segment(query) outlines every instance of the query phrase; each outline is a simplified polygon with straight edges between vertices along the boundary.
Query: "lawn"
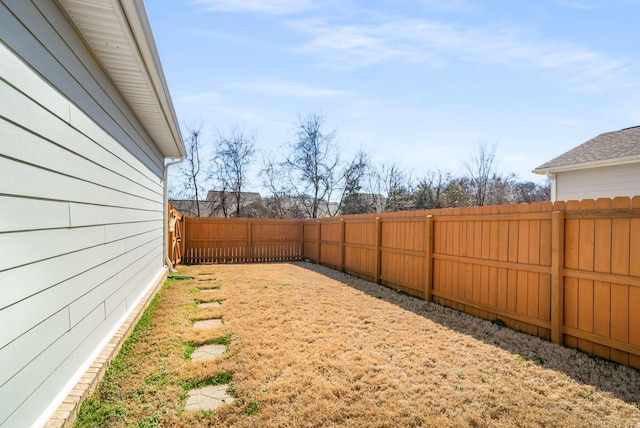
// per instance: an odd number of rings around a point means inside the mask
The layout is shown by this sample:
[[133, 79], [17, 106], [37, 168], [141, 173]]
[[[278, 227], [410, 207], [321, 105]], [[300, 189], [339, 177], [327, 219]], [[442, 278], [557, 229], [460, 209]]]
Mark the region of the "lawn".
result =
[[[598, 359], [420, 299], [309, 263], [224, 265], [180, 267], [180, 274], [194, 276], [195, 280], [167, 281], [94, 394], [83, 406], [76, 426], [113, 426], [158, 427], [162, 426], [303, 427], [522, 426], [587, 426], [638, 427], [640, 423], [640, 371]], [[185, 399], [189, 388], [226, 382], [236, 401], [215, 411], [184, 412]], [[227, 343], [227, 354], [208, 362], [190, 361], [191, 352], [200, 344]], [[196, 320], [221, 317], [225, 325], [211, 329], [194, 329], [191, 324]], [[196, 302], [222, 301], [222, 306], [204, 309], [196, 307]]]

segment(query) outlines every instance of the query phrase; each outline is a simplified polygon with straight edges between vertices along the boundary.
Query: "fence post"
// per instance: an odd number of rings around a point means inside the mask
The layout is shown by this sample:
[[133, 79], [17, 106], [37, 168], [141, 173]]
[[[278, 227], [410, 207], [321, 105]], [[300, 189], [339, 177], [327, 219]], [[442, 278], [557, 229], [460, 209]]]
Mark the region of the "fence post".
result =
[[551, 270], [551, 338], [553, 343], [559, 344], [563, 344], [564, 303], [563, 305], [564, 292], [564, 212], [560, 211], [553, 211], [551, 216], [552, 222], [552, 247]]
[[344, 264], [345, 256], [345, 223], [344, 218], [341, 218], [340, 221], [340, 271], [344, 273], [344, 268], [345, 262]]
[[375, 222], [375, 263], [374, 268], [375, 270], [374, 275], [374, 279], [375, 283], [380, 284], [381, 266], [381, 226], [382, 222], [380, 217], [376, 217]]
[[252, 222], [249, 218], [247, 225], [248, 249], [248, 258], [247, 262], [253, 262], [253, 249], [252, 228]]
[[425, 279], [424, 290], [424, 298], [427, 302], [432, 300], [432, 267], [433, 245], [433, 215], [427, 215], [425, 222], [425, 234], [424, 238], [425, 254], [424, 275]]

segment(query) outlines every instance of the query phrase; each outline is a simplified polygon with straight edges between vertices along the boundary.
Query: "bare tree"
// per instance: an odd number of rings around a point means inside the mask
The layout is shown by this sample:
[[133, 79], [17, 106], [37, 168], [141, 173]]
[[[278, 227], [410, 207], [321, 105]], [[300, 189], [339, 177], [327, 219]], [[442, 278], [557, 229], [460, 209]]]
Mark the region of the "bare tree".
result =
[[384, 208], [384, 211], [406, 211], [415, 208], [412, 192], [412, 180], [411, 175], [402, 170], [396, 162], [388, 164], [383, 164], [380, 170], [380, 174], [382, 182], [382, 187], [387, 196]]
[[548, 179], [542, 184], [537, 184], [531, 181], [521, 182], [515, 182], [513, 190], [514, 196], [515, 198], [514, 203], [526, 203], [548, 201], [550, 200], [551, 187], [551, 183], [549, 179]]
[[496, 146], [494, 143], [490, 148], [485, 144], [481, 144], [476, 154], [472, 156], [470, 160], [463, 164], [467, 172], [469, 181], [469, 191], [471, 198], [473, 204], [477, 206], [484, 206], [487, 201], [489, 191], [492, 183], [498, 176], [497, 171], [498, 161], [496, 157]]
[[350, 162], [343, 167], [341, 192], [342, 191], [339, 204], [339, 212], [342, 214], [358, 214], [375, 212], [377, 199], [370, 193], [362, 191], [366, 184], [365, 181], [372, 173], [368, 154], [361, 149], [354, 155]]
[[266, 205], [270, 209], [272, 217], [281, 218], [286, 218], [290, 217], [291, 199], [291, 192], [283, 178], [286, 173], [283, 164], [275, 160], [273, 154], [264, 156], [263, 161], [263, 167], [260, 173], [263, 182], [263, 186], [269, 191], [270, 195], [265, 201]]
[[206, 180], [206, 174], [203, 168], [203, 162], [200, 153], [202, 146], [201, 138], [202, 134], [202, 124], [196, 128], [188, 128], [185, 143], [187, 156], [184, 162], [179, 165], [178, 169], [182, 184], [180, 193], [184, 199], [193, 200], [194, 213], [197, 217], [201, 216], [201, 201], [200, 199], [204, 192], [204, 187]]
[[247, 170], [255, 154], [255, 134], [248, 134], [238, 128], [232, 128], [228, 135], [219, 134], [218, 139], [216, 144], [215, 171], [214, 175], [220, 187], [219, 194], [221, 208], [225, 217], [229, 214], [227, 205], [228, 199], [228, 195], [231, 195], [233, 206], [233, 215], [240, 218], [242, 210], [242, 192], [247, 179]]
[[491, 178], [487, 194], [485, 201], [485, 205], [497, 205], [514, 203], [516, 198], [514, 193], [516, 186], [516, 178], [514, 173], [503, 174], [494, 173]]
[[308, 217], [317, 218], [319, 213], [319, 209], [323, 201], [328, 202], [337, 180], [336, 174], [339, 168], [340, 160], [337, 148], [335, 144], [336, 130], [326, 132], [323, 128], [326, 119], [321, 115], [313, 113], [304, 117], [299, 117], [296, 136], [298, 140], [290, 146], [290, 153], [285, 161], [290, 187], [297, 199], [305, 209]]
[[418, 182], [415, 193], [415, 207], [418, 209], [435, 209], [447, 207], [449, 203], [447, 191], [451, 186], [453, 180], [450, 172], [444, 172], [438, 169], [434, 171], [428, 171], [424, 177]]

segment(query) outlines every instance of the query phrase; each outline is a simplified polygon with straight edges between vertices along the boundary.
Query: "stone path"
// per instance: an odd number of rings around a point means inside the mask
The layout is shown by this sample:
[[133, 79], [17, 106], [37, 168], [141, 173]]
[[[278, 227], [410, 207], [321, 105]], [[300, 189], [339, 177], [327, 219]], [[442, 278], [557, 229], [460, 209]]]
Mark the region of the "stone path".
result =
[[201, 303], [197, 305], [199, 306], [197, 307], [205, 309], [203, 308], [217, 307], [221, 306], [221, 303], [219, 302], [207, 302], [205, 303]]
[[205, 320], [195, 321], [193, 327], [196, 328], [212, 328], [220, 326], [224, 325], [223, 324], [222, 319], [207, 319], [209, 320]]
[[[232, 403], [235, 399], [227, 393], [228, 384], [221, 384], [192, 390], [188, 392], [185, 410], [190, 411], [213, 410], [223, 405]], [[222, 355], [226, 352], [226, 345], [206, 345], [198, 348], [194, 351], [191, 357], [191, 361], [199, 361], [213, 359]], [[220, 286], [214, 278], [201, 278], [199, 288], [201, 292], [212, 292], [218, 290]], [[201, 329], [208, 328], [215, 328], [223, 325], [222, 319], [209, 319], [194, 322], [193, 327]], [[207, 302], [198, 304], [198, 308], [208, 308], [221, 306], [221, 302]], [[207, 283], [212, 283], [210, 288]]]
[[192, 361], [212, 359], [222, 355], [226, 352], [226, 345], [217, 345], [205, 345], [196, 349], [193, 353], [191, 357]]
[[211, 410], [215, 409], [223, 405], [231, 403], [235, 400], [226, 391], [229, 386], [224, 384], [222, 385], [208, 386], [203, 388], [189, 391], [185, 408], [188, 411]]

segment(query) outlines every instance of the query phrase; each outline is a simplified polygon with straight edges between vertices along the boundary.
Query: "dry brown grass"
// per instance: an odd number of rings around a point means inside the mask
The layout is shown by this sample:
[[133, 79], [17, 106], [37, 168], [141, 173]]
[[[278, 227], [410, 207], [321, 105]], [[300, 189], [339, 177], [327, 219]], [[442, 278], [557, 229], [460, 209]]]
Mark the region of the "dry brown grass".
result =
[[[637, 427], [640, 422], [640, 371], [597, 359], [419, 299], [315, 265], [300, 264], [226, 265], [183, 267], [180, 272], [206, 281], [181, 281], [164, 288], [147, 335], [143, 336], [124, 361], [131, 366], [119, 387], [119, 396], [127, 409], [111, 419], [110, 426], [163, 426], [314, 427], [337, 426], [357, 427], [466, 426], [594, 426]], [[183, 379], [201, 380], [224, 372], [232, 374], [237, 402], [213, 412], [185, 413]], [[233, 334], [228, 353], [222, 358], [204, 363], [184, 361], [185, 342], [206, 343], [229, 332]], [[191, 329], [190, 320], [222, 316], [225, 326], [211, 331]], [[204, 310], [194, 306], [194, 300], [209, 301], [224, 299], [223, 306]], [[220, 290], [194, 293], [193, 288], [220, 285]]]

